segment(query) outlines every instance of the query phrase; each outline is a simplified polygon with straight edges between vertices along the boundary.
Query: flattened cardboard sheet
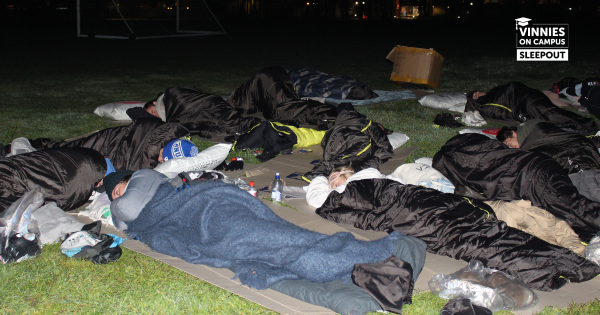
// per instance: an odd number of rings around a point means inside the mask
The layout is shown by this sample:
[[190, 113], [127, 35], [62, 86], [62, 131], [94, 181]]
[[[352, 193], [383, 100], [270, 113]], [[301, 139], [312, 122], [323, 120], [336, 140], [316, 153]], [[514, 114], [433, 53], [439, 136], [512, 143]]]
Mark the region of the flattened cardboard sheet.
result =
[[[258, 191], [263, 194], [270, 193], [269, 185], [275, 177], [275, 173], [280, 173], [281, 178], [287, 186], [306, 186], [309, 184], [302, 178], [303, 174], [311, 170], [323, 157], [323, 151], [320, 145], [315, 145], [305, 148], [300, 148], [294, 149], [294, 153], [281, 155], [262, 164], [252, 167], [252, 164], [246, 164], [244, 171], [225, 172], [226, 176], [243, 178], [247, 182], [254, 181]], [[399, 166], [404, 163], [406, 159], [417, 147], [401, 147], [394, 150], [394, 157], [379, 167], [382, 174], [390, 174]], [[309, 149], [313, 151], [303, 154], [298, 152], [301, 149]]]
[[[309, 304], [273, 290], [256, 290], [243, 285], [237, 280], [231, 280], [234, 274], [230, 270], [187, 263], [181, 259], [157, 253], [141, 242], [133, 240], [128, 240], [122, 245], [129, 249], [156, 259], [196, 277], [279, 313], [284, 314], [335, 314], [332, 310]], [[262, 192], [262, 197], [269, 196], [268, 185], [274, 177], [275, 171], [280, 172], [287, 185], [306, 186], [306, 182], [298, 177], [298, 173], [303, 173], [313, 168], [310, 163], [323, 157], [320, 146], [312, 146], [312, 153], [283, 155], [254, 167], [247, 165], [245, 170], [226, 173], [231, 177], [242, 177], [247, 183], [251, 180], [256, 181], [256, 187], [268, 188]], [[268, 207], [285, 220], [307, 229], [327, 234], [345, 231], [353, 233], [357, 239], [374, 240], [384, 237], [388, 233], [360, 230], [348, 225], [339, 224], [325, 220], [315, 213], [316, 208], [309, 206], [304, 199], [284, 200], [288, 207], [262, 200]], [[572, 302], [587, 303], [600, 298], [600, 278], [582, 283], [571, 283], [554, 292], [546, 292], [536, 291], [539, 297], [539, 303], [533, 308], [522, 311], [512, 311], [516, 314], [530, 315], [541, 311], [548, 305], [565, 308]], [[457, 260], [447, 257], [427, 253], [425, 265], [419, 278], [415, 284], [415, 293], [429, 291], [428, 282], [436, 273], [450, 274], [466, 266], [467, 262]], [[392, 172], [417, 148], [397, 148], [394, 158], [381, 166], [381, 172], [386, 175]], [[110, 233], [125, 237], [123, 233], [103, 224], [102, 233]], [[92, 222], [89, 218], [73, 214], [77, 218], [86, 223]], [[255, 175], [243, 177], [248, 172]]]

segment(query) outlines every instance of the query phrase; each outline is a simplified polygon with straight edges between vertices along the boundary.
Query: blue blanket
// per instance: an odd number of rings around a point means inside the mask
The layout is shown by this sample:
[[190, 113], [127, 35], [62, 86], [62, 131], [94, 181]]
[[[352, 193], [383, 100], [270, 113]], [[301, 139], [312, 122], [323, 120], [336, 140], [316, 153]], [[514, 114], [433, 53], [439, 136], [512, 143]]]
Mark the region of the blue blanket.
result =
[[280, 218], [259, 200], [233, 185], [216, 182], [206, 182], [192, 185], [178, 192], [168, 183], [162, 184], [151, 201], [143, 209], [137, 219], [128, 222], [128, 235], [137, 237], [157, 252], [181, 258], [191, 263], [232, 269], [243, 283], [257, 289], [264, 289], [281, 280], [306, 279], [315, 282], [326, 282], [340, 279], [350, 283], [354, 264], [381, 262], [392, 254], [400, 234], [395, 232], [380, 240], [368, 242], [356, 240], [351, 233], [338, 233], [330, 236], [301, 228]]

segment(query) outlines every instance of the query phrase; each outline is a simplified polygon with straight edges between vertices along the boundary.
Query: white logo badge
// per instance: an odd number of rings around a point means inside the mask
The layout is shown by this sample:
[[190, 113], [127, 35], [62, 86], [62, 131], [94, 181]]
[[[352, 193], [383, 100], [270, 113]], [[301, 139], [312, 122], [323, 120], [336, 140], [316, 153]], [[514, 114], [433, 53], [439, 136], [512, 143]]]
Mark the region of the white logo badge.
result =
[[530, 24], [531, 19], [524, 17], [516, 19], [516, 37], [517, 61], [568, 61], [568, 49], [569, 43], [568, 38], [569, 28], [569, 24]]

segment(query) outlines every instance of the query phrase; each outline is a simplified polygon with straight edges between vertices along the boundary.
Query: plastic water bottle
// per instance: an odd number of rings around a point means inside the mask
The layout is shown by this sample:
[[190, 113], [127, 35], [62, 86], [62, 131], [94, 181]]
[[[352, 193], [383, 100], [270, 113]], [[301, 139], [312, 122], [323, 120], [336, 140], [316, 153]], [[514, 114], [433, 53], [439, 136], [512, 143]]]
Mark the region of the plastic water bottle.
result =
[[280, 178], [280, 174], [276, 172], [275, 179], [272, 181], [271, 186], [271, 197], [274, 201], [281, 202], [282, 198], [283, 183], [281, 179]]
[[257, 190], [255, 189], [255, 185], [254, 181], [250, 181], [249, 184], [250, 188], [248, 190], [248, 194], [249, 192], [252, 196], [257, 197]]

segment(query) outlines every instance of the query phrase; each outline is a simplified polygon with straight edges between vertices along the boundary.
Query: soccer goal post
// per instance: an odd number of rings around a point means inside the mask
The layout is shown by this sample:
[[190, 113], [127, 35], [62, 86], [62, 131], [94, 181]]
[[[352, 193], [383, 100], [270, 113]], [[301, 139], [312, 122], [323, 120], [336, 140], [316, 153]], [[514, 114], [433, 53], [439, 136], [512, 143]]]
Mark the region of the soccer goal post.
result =
[[77, 0], [77, 36], [82, 37], [115, 38], [120, 39], [140, 39], [185, 36], [212, 35], [226, 34], [226, 32], [208, 6], [204, 0], [174, 0], [177, 2], [171, 2], [163, 0]]

